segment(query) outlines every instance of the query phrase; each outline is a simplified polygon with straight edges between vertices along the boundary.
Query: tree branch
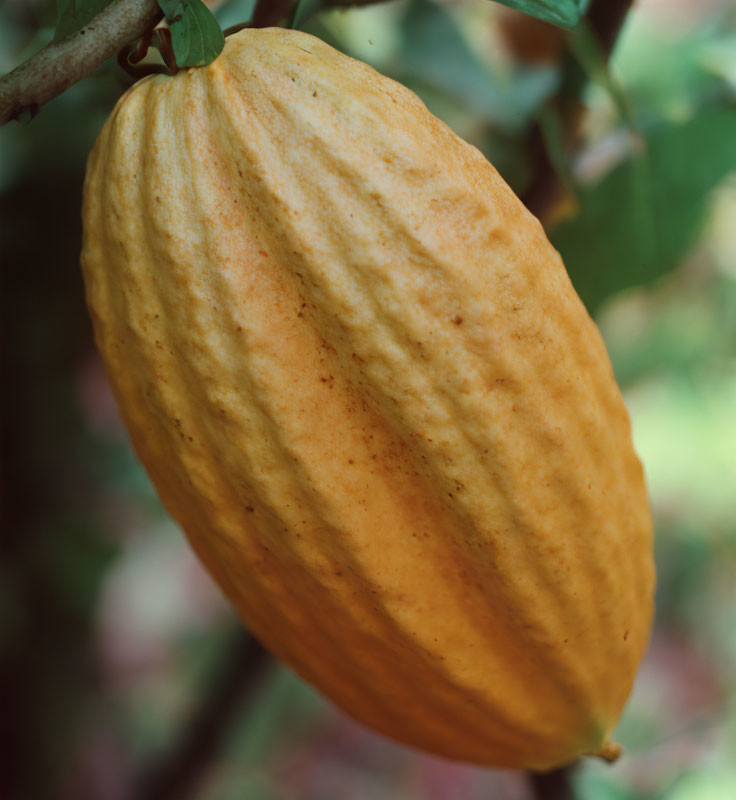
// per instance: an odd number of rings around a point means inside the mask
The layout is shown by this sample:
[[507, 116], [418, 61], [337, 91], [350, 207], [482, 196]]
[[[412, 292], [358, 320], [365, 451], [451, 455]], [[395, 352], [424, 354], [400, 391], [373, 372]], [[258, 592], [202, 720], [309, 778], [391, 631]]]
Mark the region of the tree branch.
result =
[[50, 43], [24, 63], [0, 79], [0, 126], [26, 112], [35, 115], [41, 106], [96, 70], [98, 66], [129, 42], [141, 36], [161, 19], [163, 15], [156, 0], [112, 0], [114, 1], [78, 32], [58, 43]]
[[217, 665], [209, 687], [183, 727], [181, 738], [164, 758], [151, 765], [140, 778], [131, 795], [131, 800], [183, 800], [196, 797], [202, 781], [220, 749], [230, 727], [242, 712], [244, 704], [253, 696], [272, 662], [271, 657], [258, 642], [242, 629], [237, 629], [223, 660]]

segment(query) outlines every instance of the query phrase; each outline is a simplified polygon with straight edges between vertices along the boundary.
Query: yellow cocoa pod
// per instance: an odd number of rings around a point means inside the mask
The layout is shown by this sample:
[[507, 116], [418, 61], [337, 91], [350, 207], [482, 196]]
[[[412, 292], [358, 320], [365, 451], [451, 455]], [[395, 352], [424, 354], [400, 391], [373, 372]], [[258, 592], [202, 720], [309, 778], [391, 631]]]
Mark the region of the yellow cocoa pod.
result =
[[570, 762], [582, 753], [613, 754], [610, 737], [629, 692], [651, 628], [653, 582], [651, 523], [641, 466], [632, 448], [629, 420], [603, 344], [542, 229], [481, 154], [432, 116], [412, 92], [302, 32], [249, 29], [230, 37], [220, 58], [205, 68], [143, 79], [121, 98], [90, 155], [84, 195], [83, 270], [96, 339], [133, 444], [166, 506], [256, 637], [353, 717], [392, 738], [444, 756], [481, 764], [543, 769]]

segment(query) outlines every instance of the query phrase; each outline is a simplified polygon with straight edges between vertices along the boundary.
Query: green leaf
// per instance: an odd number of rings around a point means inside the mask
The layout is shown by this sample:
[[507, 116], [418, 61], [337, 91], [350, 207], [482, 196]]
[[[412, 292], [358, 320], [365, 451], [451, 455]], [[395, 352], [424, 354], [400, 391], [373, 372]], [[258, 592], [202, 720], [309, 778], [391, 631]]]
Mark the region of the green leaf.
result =
[[113, 0], [57, 0], [57, 22], [53, 41], [58, 42], [77, 32], [82, 28], [108, 5]]
[[496, 0], [502, 4], [526, 14], [562, 27], [569, 28], [575, 27], [585, 13], [589, 0]]
[[224, 35], [214, 16], [201, 0], [159, 0], [159, 5], [163, 11], [170, 26], [175, 59], [179, 67], [203, 66], [213, 61], [220, 53], [224, 46]]
[[616, 167], [597, 184], [579, 192], [580, 213], [551, 232], [552, 242], [560, 251], [575, 288], [592, 313], [609, 296], [624, 289], [650, 282], [678, 266], [694, 243], [702, 224], [710, 191], [730, 172], [736, 169], [736, 113], [729, 108], [718, 107], [701, 112], [683, 124], [662, 123], [646, 137], [646, 154], [633, 157]]
[[290, 24], [290, 28], [297, 29], [306, 22], [327, 4], [322, 0], [298, 0], [291, 17]]

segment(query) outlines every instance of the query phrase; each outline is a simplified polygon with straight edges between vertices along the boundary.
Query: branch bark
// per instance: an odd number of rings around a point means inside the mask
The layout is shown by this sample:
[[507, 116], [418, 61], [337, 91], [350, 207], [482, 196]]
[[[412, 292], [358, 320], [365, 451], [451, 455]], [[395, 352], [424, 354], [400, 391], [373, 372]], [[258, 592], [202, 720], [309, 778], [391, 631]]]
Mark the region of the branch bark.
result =
[[96, 70], [98, 66], [128, 43], [141, 36], [161, 19], [163, 15], [156, 0], [115, 0], [79, 31], [61, 42], [49, 44], [23, 64], [0, 79], [0, 126], [24, 113], [36, 114], [41, 106]]

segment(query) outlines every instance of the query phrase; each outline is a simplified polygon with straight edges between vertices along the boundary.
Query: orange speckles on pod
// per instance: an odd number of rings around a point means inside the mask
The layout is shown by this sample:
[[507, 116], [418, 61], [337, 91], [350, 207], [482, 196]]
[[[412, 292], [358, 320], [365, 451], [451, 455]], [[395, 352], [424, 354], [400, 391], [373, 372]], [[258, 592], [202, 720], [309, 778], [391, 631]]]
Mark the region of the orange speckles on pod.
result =
[[390, 737], [444, 756], [480, 764], [545, 769], [590, 753], [612, 757], [610, 737], [630, 690], [650, 631], [654, 579], [651, 524], [642, 470], [632, 447], [628, 417], [602, 342], [543, 231], [482, 155], [433, 117], [412, 92], [301, 32], [265, 28], [228, 37], [223, 54], [208, 67], [144, 79], [121, 97], [90, 157], [84, 195], [83, 272], [96, 338], [133, 444], [166, 506], [257, 638], [352, 716]]

